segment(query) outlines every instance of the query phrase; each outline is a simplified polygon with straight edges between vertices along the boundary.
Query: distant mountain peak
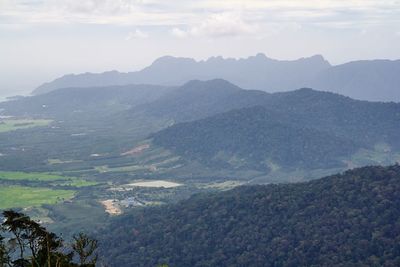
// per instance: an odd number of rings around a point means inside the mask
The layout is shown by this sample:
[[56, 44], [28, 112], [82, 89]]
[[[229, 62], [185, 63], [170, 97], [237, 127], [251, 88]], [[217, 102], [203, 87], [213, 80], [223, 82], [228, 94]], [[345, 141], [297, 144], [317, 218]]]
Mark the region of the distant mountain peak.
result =
[[314, 93], [321, 92], [316, 90], [315, 90], [311, 88], [305, 87], [301, 88], [298, 89], [293, 91], [293, 92], [304, 93]]
[[304, 87], [292, 91], [286, 92], [276, 93], [279, 94], [284, 94], [301, 95], [334, 95], [342, 97], [344, 97], [344, 96], [330, 92], [326, 91], [316, 90], [312, 88]]
[[196, 63], [195, 59], [183, 57], [165, 56], [163, 56], [158, 58], [151, 64], [151, 66], [164, 65], [180, 63]]
[[329, 61], [325, 59], [322, 55], [318, 54], [308, 57], [303, 57], [299, 59], [298, 60], [298, 61], [302, 61], [311, 62], [314, 64], [321, 64], [326, 66], [327, 68], [332, 67], [332, 66]]
[[221, 56], [214, 56], [209, 58], [204, 62], [215, 62], [227, 60]]
[[327, 61], [321, 54], [318, 54], [314, 55], [308, 58], [313, 59]]
[[240, 61], [245, 61], [252, 60], [257, 59], [255, 60], [269, 61], [273, 60], [274, 61], [280, 61], [278, 60], [269, 58], [263, 53], [258, 53], [254, 56], [250, 56], [246, 58], [225, 58], [221, 56], [215, 56], [211, 57], [204, 61], [205, 62], [209, 63], [216, 62], [221, 62], [226, 61], [224, 62], [231, 61], [237, 62]]
[[262, 58], [266, 59], [268, 57], [263, 53], [257, 53], [255, 57], [258, 58]]
[[226, 80], [218, 78], [217, 79], [207, 80], [192, 80], [186, 83], [181, 87], [186, 88], [201, 88], [199, 87], [208, 88], [213, 88], [217, 87], [226, 88], [234, 88], [238, 90], [242, 90], [242, 89]]

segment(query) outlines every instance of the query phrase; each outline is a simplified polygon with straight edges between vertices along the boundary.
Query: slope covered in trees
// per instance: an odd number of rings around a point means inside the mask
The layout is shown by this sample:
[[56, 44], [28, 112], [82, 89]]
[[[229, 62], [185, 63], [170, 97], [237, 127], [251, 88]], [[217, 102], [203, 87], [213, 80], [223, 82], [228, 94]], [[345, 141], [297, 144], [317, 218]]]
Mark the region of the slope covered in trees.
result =
[[278, 114], [269, 111], [265, 108], [258, 106], [228, 112], [198, 121], [180, 124], [166, 129], [154, 135], [152, 140], [155, 144], [163, 146], [188, 159], [201, 161], [210, 166], [220, 167], [247, 168], [266, 170], [271, 162], [276, 163], [287, 168], [326, 168], [341, 165], [340, 159], [355, 152], [357, 147], [355, 143], [349, 140], [337, 137], [333, 134], [299, 126], [293, 126], [284, 121]]
[[222, 193], [203, 195], [195, 195], [188, 200], [172, 206], [139, 210], [116, 219], [100, 235], [102, 241], [101, 252], [111, 266], [155, 266], [166, 263], [172, 266], [399, 266], [400, 258], [400, 165], [388, 167], [366, 167], [305, 183], [258, 186], [246, 186]]
[[372, 145], [378, 142], [385, 142], [389, 143], [397, 148], [400, 148], [400, 141], [396, 136], [400, 129], [400, 104], [396, 103], [388, 103], [372, 102], [356, 100], [341, 95], [304, 88], [296, 91], [273, 94], [266, 107], [279, 113], [287, 121], [299, 126], [308, 127], [336, 134], [336, 135], [356, 140], [364, 145]]
[[[310, 89], [301, 89], [296, 91], [260, 96], [256, 95], [258, 91], [249, 92], [247, 99], [242, 97], [242, 102], [221, 101], [220, 108], [227, 107], [227, 103], [253, 104], [258, 106], [229, 111], [200, 120], [176, 124], [152, 135], [154, 144], [164, 147], [185, 158], [199, 161], [218, 168], [224, 167], [247, 168], [265, 170], [272, 164], [277, 164], [286, 168], [300, 168], [311, 169], [344, 166], [344, 161], [348, 160], [359, 149], [373, 149], [376, 144], [382, 143], [386, 144], [394, 151], [400, 151], [400, 141], [397, 136], [400, 129], [400, 104], [390, 103], [378, 103], [354, 100], [350, 98], [327, 92], [321, 92]], [[199, 113], [185, 112], [189, 108], [184, 105], [177, 105], [179, 108], [176, 114], [185, 114], [186, 118]], [[174, 117], [174, 113], [168, 113], [166, 109], [163, 114]], [[185, 115], [178, 115], [174, 118], [181, 118]], [[168, 94], [159, 99], [167, 98]], [[176, 103], [171, 100], [169, 104]], [[158, 108], [163, 108], [161, 103]]]
[[270, 101], [271, 95], [265, 92], [254, 90], [244, 90], [229, 82], [221, 79], [213, 79], [215, 80], [203, 81], [193, 80], [173, 90], [170, 90], [151, 103], [137, 107], [133, 107], [127, 114], [143, 113], [153, 117], [163, 117], [167, 119], [171, 119], [177, 122], [190, 121], [203, 118], [235, 109], [260, 105], [264, 105]]

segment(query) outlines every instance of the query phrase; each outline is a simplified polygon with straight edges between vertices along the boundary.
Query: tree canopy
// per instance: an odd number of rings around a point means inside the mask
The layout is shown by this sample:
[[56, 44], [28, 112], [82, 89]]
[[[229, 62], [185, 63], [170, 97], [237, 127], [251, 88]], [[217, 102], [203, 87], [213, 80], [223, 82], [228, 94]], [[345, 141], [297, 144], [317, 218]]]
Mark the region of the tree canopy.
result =
[[138, 210], [115, 220], [99, 237], [102, 242], [101, 253], [107, 256], [108, 263], [112, 266], [156, 266], [162, 264], [173, 266], [400, 266], [400, 165], [388, 167], [366, 167], [305, 183], [258, 186], [246, 186], [222, 193], [196, 195], [187, 200], [174, 205], [151, 209]]
[[[74, 242], [70, 245], [65, 244], [63, 240], [55, 234], [48, 231], [45, 228], [25, 214], [11, 210], [7, 210], [3, 212], [4, 221], [1, 225], [0, 240], [0, 267], [71, 267], [95, 267], [97, 259], [96, 251], [97, 247], [97, 241], [89, 237], [85, 234], [81, 233], [74, 237]], [[75, 263], [76, 254], [79, 259], [79, 263]]]

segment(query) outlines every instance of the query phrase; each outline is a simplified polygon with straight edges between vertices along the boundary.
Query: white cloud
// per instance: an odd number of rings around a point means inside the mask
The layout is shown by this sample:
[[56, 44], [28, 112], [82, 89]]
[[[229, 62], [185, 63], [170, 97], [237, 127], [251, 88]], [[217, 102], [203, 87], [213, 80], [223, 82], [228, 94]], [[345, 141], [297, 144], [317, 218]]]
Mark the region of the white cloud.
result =
[[128, 40], [137, 39], [147, 39], [149, 36], [149, 34], [142, 31], [138, 29], [137, 28], [134, 32], [130, 32], [126, 37], [125, 40], [130, 41]]
[[[344, 20], [365, 22], [373, 19], [375, 22], [384, 23], [388, 20], [399, 22], [400, 18], [400, 0], [394, 0], [289, 0], [226, 0], [222, 1], [208, 0], [175, 0], [171, 1], [159, 0], [81, 0], [77, 1], [65, 0], [0, 0], [0, 24], [5, 21], [15, 23], [53, 23], [57, 22], [126, 25], [166, 25], [170, 26], [185, 24], [201, 31], [209, 28], [213, 30], [216, 35], [235, 34], [224, 17], [218, 14], [241, 14], [247, 19], [257, 23], [286, 21], [297, 22], [308, 22], [318, 20], [327, 20], [338, 23]], [[248, 31], [248, 26], [242, 23], [237, 25], [241, 31]], [[202, 25], [204, 18], [213, 14], [217, 14]], [[206, 24], [220, 24], [219, 28]]]
[[229, 13], [222, 13], [218, 14], [213, 14], [202, 23], [200, 25], [192, 27], [189, 32], [194, 36], [220, 37], [235, 36], [256, 33], [257, 27], [244, 21], [240, 15]]
[[[65, 0], [0, 0], [0, 29], [11, 31], [13, 29], [24, 29], [24, 25], [34, 26], [38, 24], [91, 24], [138, 27], [149, 26], [165, 26], [171, 29], [169, 34], [177, 38], [195, 37], [200, 38], [214, 38], [243, 36], [248, 35], [257, 38], [274, 35], [278, 31], [284, 30], [292, 25], [301, 28], [306, 25], [326, 30], [333, 29], [355, 29], [359, 31], [373, 27], [385, 27], [400, 23], [400, 0], [317, 0], [313, 1], [305, 0], [232, 0], [217, 1], [213, 0], [175, 0], [171, 1], [159, 0], [81, 0], [77, 1]], [[148, 38], [149, 34], [138, 30], [129, 34], [125, 39], [141, 39]]]
[[72, 23], [122, 25], [169, 25], [176, 24], [181, 21], [187, 19], [187, 12], [183, 12], [171, 9], [165, 9], [158, 1], [144, 0], [81, 0], [77, 1], [65, 0], [0, 0], [0, 24], [5, 23], [27, 23], [25, 24], [38, 23], [46, 24], [53, 23]]
[[245, 22], [240, 14], [230, 13], [219, 13], [209, 15], [203, 22], [190, 26], [187, 30], [183, 30], [179, 28], [172, 28], [172, 34], [176, 37], [181, 38], [189, 36], [198, 37], [205, 37], [214, 38], [225, 37], [229, 37], [252, 34], [256, 33], [258, 29], [257, 25]]
[[184, 38], [188, 36], [188, 33], [185, 31], [175, 27], [175, 28], [172, 29], [171, 32], [172, 35], [178, 38]]

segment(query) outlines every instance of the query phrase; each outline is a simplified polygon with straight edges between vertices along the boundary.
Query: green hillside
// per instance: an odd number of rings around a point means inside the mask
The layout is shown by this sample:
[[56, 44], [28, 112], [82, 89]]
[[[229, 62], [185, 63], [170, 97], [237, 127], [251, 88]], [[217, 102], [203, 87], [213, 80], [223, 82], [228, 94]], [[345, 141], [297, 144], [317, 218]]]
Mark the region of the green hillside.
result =
[[[290, 92], [278, 93], [256, 98], [262, 102], [255, 106], [242, 108], [213, 115], [203, 119], [173, 125], [152, 135], [154, 144], [170, 150], [182, 157], [194, 161], [198, 161], [209, 167], [220, 169], [249, 169], [267, 172], [277, 166], [286, 170], [301, 169], [305, 170], [316, 169], [342, 168], [355, 165], [359, 166], [357, 162], [371, 162], [365, 157], [355, 163], [353, 159], [369, 153], [374, 153], [376, 147], [382, 145], [387, 147], [379, 157], [389, 158], [388, 162], [372, 162], [376, 164], [393, 164], [398, 160], [396, 155], [388, 155], [400, 152], [400, 142], [398, 136], [400, 129], [400, 105], [395, 103], [377, 103], [355, 100], [332, 93], [321, 92], [310, 89], [301, 89]], [[186, 107], [180, 104], [181, 114], [193, 114], [185, 111]], [[229, 101], [221, 101], [223, 107]], [[255, 92], [244, 92], [250, 96]], [[249, 101], [256, 105], [255, 99]]]
[[210, 166], [217, 168], [248, 168], [268, 171], [270, 163], [275, 163], [288, 169], [301, 168], [311, 169], [316, 168], [325, 168], [341, 166], [340, 158], [350, 155], [355, 152], [358, 147], [356, 143], [350, 140], [338, 137], [332, 134], [305, 127], [292, 126], [273, 113], [262, 107], [253, 107], [228, 112], [194, 122], [178, 124], [153, 135], [153, 143], [165, 147], [186, 158], [193, 160], [198, 160]]
[[129, 215], [115, 219], [112, 224], [99, 234], [102, 246], [102, 253], [110, 266], [155, 266], [166, 263], [172, 266], [399, 266], [400, 259], [400, 165], [388, 167], [367, 167], [305, 183], [261, 186], [248, 186], [217, 194], [196, 195], [178, 204], [160, 208], [137, 210]]

